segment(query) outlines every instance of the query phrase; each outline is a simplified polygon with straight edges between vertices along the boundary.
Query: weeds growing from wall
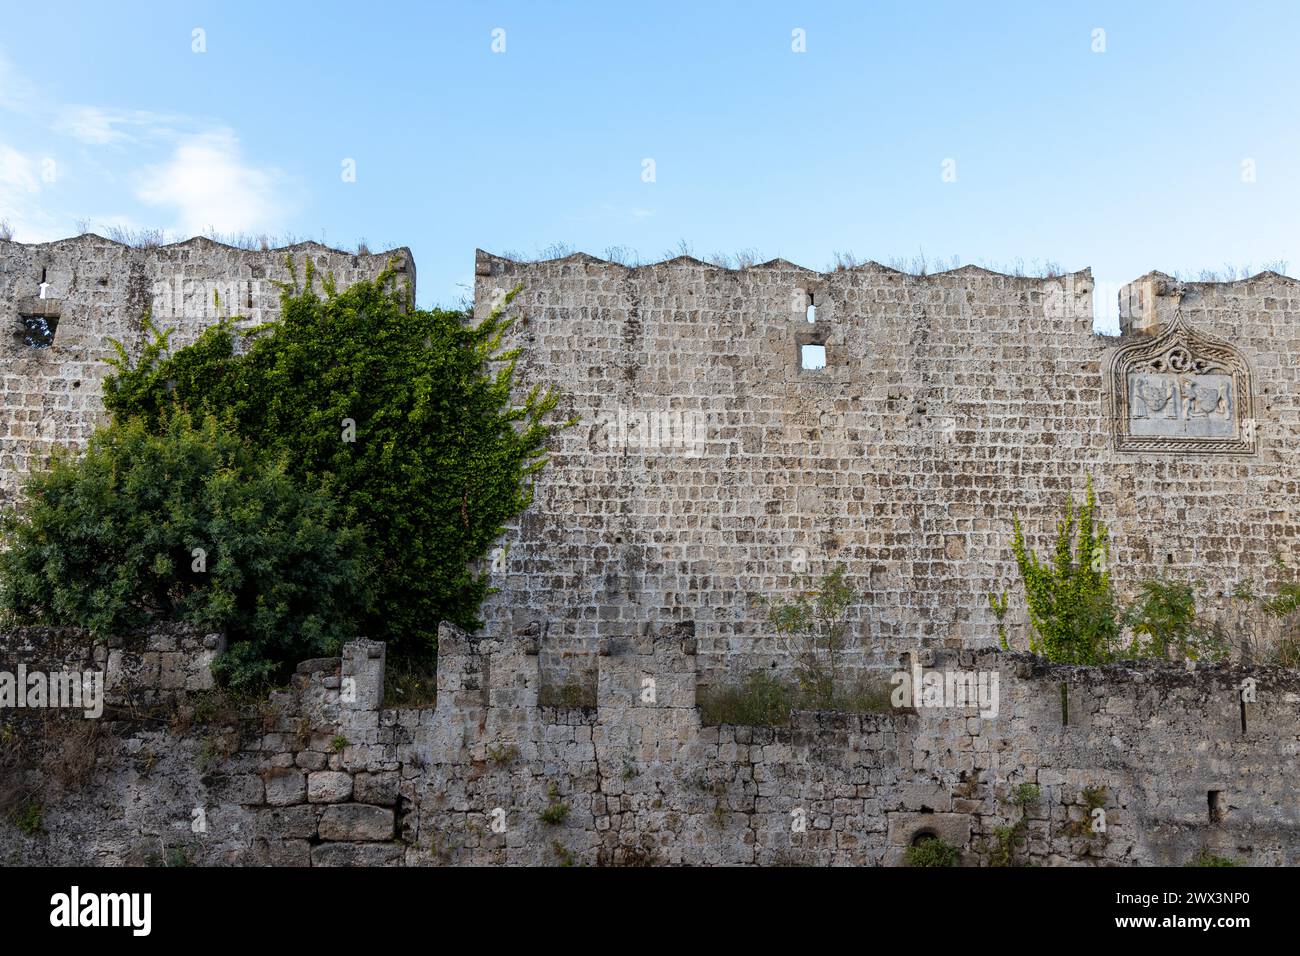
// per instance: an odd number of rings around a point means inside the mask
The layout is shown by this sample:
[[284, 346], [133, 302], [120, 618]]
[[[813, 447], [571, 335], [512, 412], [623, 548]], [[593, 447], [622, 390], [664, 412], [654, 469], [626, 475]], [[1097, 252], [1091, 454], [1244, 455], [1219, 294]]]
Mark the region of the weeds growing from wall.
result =
[[911, 867], [957, 867], [960, 860], [959, 848], [937, 836], [931, 835], [924, 835], [906, 849], [905, 864]]
[[829, 699], [817, 693], [808, 694], [801, 684], [791, 683], [760, 669], [749, 674], [739, 684], [722, 684], [703, 687], [697, 692], [697, 704], [703, 725], [772, 726], [785, 726], [790, 723], [793, 712], [801, 710], [819, 710], [854, 714], [891, 712], [891, 686], [884, 677], [874, 678], [865, 676], [851, 683], [844, 681], [833, 688]]
[[1208, 848], [1202, 848], [1189, 864], [1194, 867], [1236, 867], [1242, 865], [1237, 860], [1212, 853]]

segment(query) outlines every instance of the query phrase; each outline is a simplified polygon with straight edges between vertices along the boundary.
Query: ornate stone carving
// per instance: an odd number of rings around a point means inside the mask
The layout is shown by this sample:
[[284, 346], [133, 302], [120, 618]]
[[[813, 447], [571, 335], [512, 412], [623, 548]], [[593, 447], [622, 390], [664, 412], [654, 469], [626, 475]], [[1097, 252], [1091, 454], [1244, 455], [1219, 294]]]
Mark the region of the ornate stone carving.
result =
[[1151, 339], [1120, 347], [1111, 358], [1109, 377], [1115, 446], [1119, 451], [1138, 451], [1252, 454], [1257, 450], [1257, 429], [1252, 409], [1251, 373], [1246, 359], [1237, 349], [1191, 328], [1179, 311], [1166, 331]]

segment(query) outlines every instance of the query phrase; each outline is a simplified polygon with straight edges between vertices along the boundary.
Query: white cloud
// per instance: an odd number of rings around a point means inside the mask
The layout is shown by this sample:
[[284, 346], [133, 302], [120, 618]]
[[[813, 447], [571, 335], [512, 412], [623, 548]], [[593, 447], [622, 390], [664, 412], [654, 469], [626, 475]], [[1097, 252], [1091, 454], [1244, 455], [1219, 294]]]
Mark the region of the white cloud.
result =
[[188, 124], [186, 118], [140, 110], [124, 110], [82, 105], [63, 107], [52, 125], [55, 131], [91, 145], [103, 145], [138, 142], [142, 139], [176, 136], [176, 127]]
[[613, 218], [625, 218], [635, 220], [639, 220], [655, 216], [655, 211], [644, 207], [624, 207], [609, 203], [603, 203], [601, 207], [604, 213]]
[[[288, 202], [285, 181], [276, 169], [259, 167], [244, 160], [236, 133], [232, 129], [201, 118], [152, 111], [58, 102], [27, 81], [0, 55], [0, 110], [19, 114], [81, 145], [79, 159], [67, 165], [100, 180], [100, 190], [90, 201], [106, 200], [120, 207], [124, 199], [133, 198], [145, 206], [165, 210], [170, 222], [154, 223], [182, 237], [215, 232], [279, 231]], [[43, 241], [69, 232], [68, 223], [59, 223], [46, 205], [62, 192], [43, 188], [40, 164], [0, 141], [0, 217], [8, 220], [23, 241]], [[75, 209], [94, 229], [125, 217], [96, 215], [96, 209]], [[122, 181], [134, 183], [133, 196], [123, 192]]]
[[41, 242], [57, 238], [60, 232], [54, 218], [42, 209], [39, 201], [42, 188], [40, 179], [36, 173], [36, 164], [32, 159], [5, 143], [0, 143], [0, 216], [11, 228], [16, 239], [27, 242]]
[[20, 194], [33, 194], [39, 192], [40, 186], [37, 178], [33, 171], [34, 165], [30, 159], [8, 145], [0, 143], [0, 188], [5, 196]]
[[276, 172], [244, 163], [237, 135], [227, 127], [185, 137], [166, 163], [144, 168], [135, 196], [148, 206], [173, 207], [178, 232], [187, 235], [201, 234], [211, 229], [227, 233], [277, 228], [284, 209], [283, 195]]

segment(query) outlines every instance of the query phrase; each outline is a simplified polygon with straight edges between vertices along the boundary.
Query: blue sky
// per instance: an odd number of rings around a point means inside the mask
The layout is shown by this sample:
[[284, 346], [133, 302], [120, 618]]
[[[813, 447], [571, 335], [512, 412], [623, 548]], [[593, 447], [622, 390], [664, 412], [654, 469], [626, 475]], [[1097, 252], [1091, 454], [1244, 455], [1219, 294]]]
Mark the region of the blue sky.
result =
[[[417, 258], [421, 303], [455, 304], [472, 280], [474, 247], [532, 255], [557, 242], [598, 255], [620, 245], [653, 262], [685, 239], [700, 257], [746, 250], [824, 269], [837, 251], [877, 260], [925, 258], [1001, 265], [1052, 261], [1069, 270], [1091, 265], [1103, 295], [1153, 268], [1196, 278], [1200, 270], [1300, 262], [1300, 134], [1296, 45], [1300, 7], [1292, 4], [1126, 3], [797, 3], [793, 2], [517, 3], [15, 3], [5, 0], [0, 37], [0, 213], [20, 240], [41, 241], [75, 233], [79, 224], [164, 229], [179, 237], [206, 231], [287, 234], [344, 246], [410, 245]], [[806, 31], [806, 53], [792, 50], [795, 29]], [[193, 52], [195, 28], [203, 29], [207, 52]], [[492, 51], [495, 29], [504, 29], [505, 52]], [[341, 175], [347, 159], [356, 160], [355, 183]]]

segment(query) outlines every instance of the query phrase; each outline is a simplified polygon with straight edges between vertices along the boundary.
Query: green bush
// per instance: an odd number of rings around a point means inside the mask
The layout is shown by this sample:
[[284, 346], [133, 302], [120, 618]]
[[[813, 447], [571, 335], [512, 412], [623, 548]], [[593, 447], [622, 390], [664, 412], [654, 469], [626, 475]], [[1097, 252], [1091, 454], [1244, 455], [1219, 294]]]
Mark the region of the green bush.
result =
[[1190, 865], [1194, 867], [1236, 867], [1240, 865], [1239, 861], [1226, 857], [1213, 854], [1207, 849], [1201, 849], [1193, 859]]
[[958, 847], [936, 836], [928, 835], [922, 837], [915, 843], [907, 848], [905, 856], [906, 864], [913, 867], [955, 867], [959, 864], [960, 854]]
[[[373, 571], [374, 598], [351, 631], [387, 642], [394, 662], [432, 659], [438, 624], [443, 620], [471, 630], [481, 625], [476, 615], [488, 589], [487, 571], [475, 567], [501, 532], [532, 501], [531, 477], [543, 466], [546, 443], [559, 426], [546, 421], [557, 396], [534, 389], [520, 405], [512, 401], [517, 350], [502, 350], [508, 324], [499, 310], [475, 325], [461, 312], [415, 309], [390, 272], [339, 293], [328, 279], [318, 296], [309, 260], [304, 288], [285, 288], [280, 321], [243, 334], [228, 322], [209, 329], [195, 344], [171, 354], [167, 334], [150, 325], [142, 352], [134, 359], [120, 346], [105, 388], [105, 404], [116, 420], [139, 418], [158, 434], [176, 409], [215, 416], [258, 449], [286, 457], [285, 474], [300, 486], [330, 497], [362, 535], [365, 565]], [[241, 334], [249, 335], [246, 351], [235, 348]]]
[[0, 613], [19, 623], [81, 626], [96, 634], [128, 634], [160, 619], [183, 621], [229, 635], [230, 651], [218, 664], [219, 677], [238, 689], [274, 679], [303, 658], [336, 652], [342, 640], [356, 635], [356, 621], [371, 603], [359, 532], [345, 526], [340, 511], [328, 498], [302, 488], [287, 475], [283, 462], [261, 454], [210, 418], [198, 425], [179, 412], [151, 431], [141, 420], [117, 422], [95, 434], [84, 456], [56, 455], [48, 471], [32, 474], [25, 483], [26, 506], [0, 516]]
[[1125, 611], [1122, 623], [1132, 631], [1132, 640], [1127, 655], [1136, 658], [1218, 660], [1226, 655], [1228, 648], [1226, 640], [1216, 627], [1198, 621], [1196, 606], [1196, 586], [1192, 583], [1151, 579], [1140, 583], [1138, 595]]

